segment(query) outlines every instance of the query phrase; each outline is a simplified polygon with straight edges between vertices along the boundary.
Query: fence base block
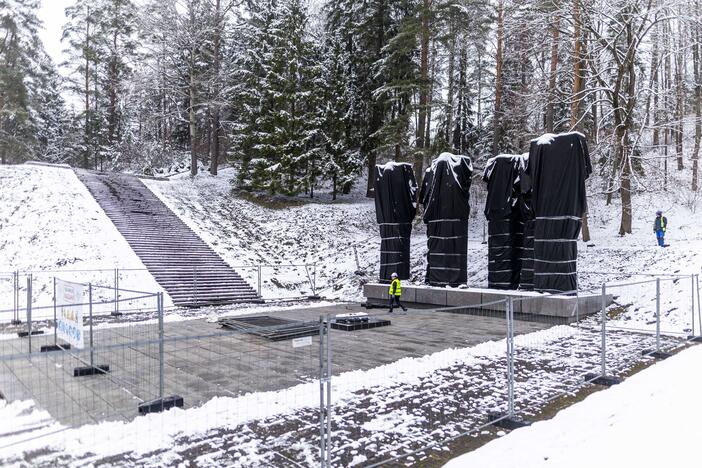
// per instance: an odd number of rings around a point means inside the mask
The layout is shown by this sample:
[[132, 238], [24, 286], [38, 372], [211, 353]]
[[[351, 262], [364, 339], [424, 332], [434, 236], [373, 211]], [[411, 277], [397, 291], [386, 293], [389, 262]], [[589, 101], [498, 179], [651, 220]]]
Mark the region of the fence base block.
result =
[[702, 343], [702, 336], [698, 336], [690, 335], [692, 336], [688, 336], [688, 340], [694, 342], [698, 343]]
[[[18, 337], [23, 338], [23, 337], [27, 337], [29, 336], [29, 332], [25, 331], [22, 331], [17, 333]], [[31, 333], [32, 336], [37, 335], [43, 335], [44, 333], [44, 331], [40, 330], [33, 330]]]
[[71, 349], [71, 345], [69, 344], [66, 344], [62, 345], [49, 345], [41, 346], [40, 348], [40, 352], [46, 352], [61, 351]]
[[322, 299], [321, 296], [317, 295], [311, 295], [306, 298], [309, 300], [318, 301]]
[[499, 428], [508, 430], [512, 430], [530, 426], [533, 423], [520, 419], [515, 416], [510, 417], [505, 413], [490, 413], [490, 419], [498, 419], [492, 425]]
[[661, 360], [666, 359], [672, 356], [672, 354], [660, 351], [652, 350], [644, 350], [641, 355], [648, 356], [653, 357], [653, 358]]
[[121, 312], [117, 312], [113, 311], [109, 314], [112, 316], [117, 316], [117, 317], [125, 315]]
[[144, 414], [160, 412], [176, 407], [178, 408], [182, 408], [184, 404], [183, 396], [173, 395], [163, 398], [145, 402], [138, 405], [138, 410], [139, 414]]
[[615, 385], [621, 383], [622, 379], [612, 376], [604, 376], [597, 374], [588, 374], [584, 377], [586, 381], [591, 381], [591, 383], [596, 385], [607, 386], [607, 387]]
[[96, 375], [101, 375], [110, 372], [110, 365], [98, 365], [96, 366], [76, 367], [73, 374], [75, 378], [76, 377]]
[[22, 323], [21, 320], [17, 320], [14, 319], [9, 322], [13, 325], [20, 325]]

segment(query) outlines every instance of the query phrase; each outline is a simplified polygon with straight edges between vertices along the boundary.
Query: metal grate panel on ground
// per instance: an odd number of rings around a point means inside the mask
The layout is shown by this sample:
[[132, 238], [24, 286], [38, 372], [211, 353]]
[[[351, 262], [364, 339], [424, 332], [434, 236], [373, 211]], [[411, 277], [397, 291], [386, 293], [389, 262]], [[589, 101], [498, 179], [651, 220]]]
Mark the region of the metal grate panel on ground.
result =
[[222, 318], [218, 322], [222, 327], [254, 335], [273, 341], [279, 341], [315, 335], [319, 335], [319, 322], [315, 321], [301, 321], [268, 316], [251, 316], [247, 317]]

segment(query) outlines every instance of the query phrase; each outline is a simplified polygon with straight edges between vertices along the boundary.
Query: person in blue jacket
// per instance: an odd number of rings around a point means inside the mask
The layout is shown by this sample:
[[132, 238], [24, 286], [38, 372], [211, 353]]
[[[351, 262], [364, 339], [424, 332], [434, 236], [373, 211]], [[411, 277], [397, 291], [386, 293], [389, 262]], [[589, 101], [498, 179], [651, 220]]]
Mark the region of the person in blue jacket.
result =
[[667, 218], [662, 215], [662, 211], [656, 211], [656, 217], [654, 223], [654, 231], [656, 235], [659, 247], [666, 247], [664, 239], [667, 228]]

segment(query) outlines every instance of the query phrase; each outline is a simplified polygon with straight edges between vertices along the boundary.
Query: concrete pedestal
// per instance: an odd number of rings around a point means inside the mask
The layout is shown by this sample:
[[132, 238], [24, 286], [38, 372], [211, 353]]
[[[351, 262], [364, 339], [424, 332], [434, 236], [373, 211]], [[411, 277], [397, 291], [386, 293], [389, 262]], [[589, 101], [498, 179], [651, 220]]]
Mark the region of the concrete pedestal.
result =
[[[505, 309], [504, 301], [509, 298], [513, 298], [513, 310], [515, 314], [520, 314], [559, 318], [570, 322], [601, 311], [602, 299], [600, 295], [592, 294], [586, 294], [575, 296], [540, 294], [536, 292], [486, 289], [480, 288], [443, 288], [427, 286], [402, 285], [402, 300], [405, 304], [425, 306], [434, 306], [438, 308], [450, 308], [464, 306], [468, 309], [504, 313]], [[388, 299], [388, 285], [377, 283], [369, 283], [363, 286], [364, 295], [369, 303], [386, 304]], [[606, 295], [606, 304], [610, 305], [613, 301], [613, 295]]]

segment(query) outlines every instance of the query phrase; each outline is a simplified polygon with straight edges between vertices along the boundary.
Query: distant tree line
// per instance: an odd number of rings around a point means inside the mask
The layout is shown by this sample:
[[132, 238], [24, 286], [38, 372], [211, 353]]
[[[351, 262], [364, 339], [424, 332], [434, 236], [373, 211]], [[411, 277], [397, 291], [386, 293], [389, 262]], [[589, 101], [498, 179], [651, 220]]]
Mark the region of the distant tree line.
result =
[[[370, 166], [391, 159], [412, 162], [420, 179], [431, 158], [443, 150], [472, 156], [478, 163], [497, 153], [528, 151], [529, 140], [544, 132], [583, 131], [589, 138], [603, 197], [621, 200], [621, 234], [631, 232], [631, 195], [651, 183], [666, 189], [673, 172], [691, 164], [690, 190], [699, 190], [698, 164], [702, 129], [702, 98], [700, 58], [701, 0], [328, 0], [308, 5], [304, 0], [145, 0], [137, 5], [130, 0], [77, 0], [66, 11], [63, 39], [70, 77], [62, 79], [38, 40], [37, 0], [0, 0], [0, 156], [5, 164], [34, 158], [92, 168], [150, 171], [170, 164], [176, 155], [189, 154], [191, 174], [205, 166], [215, 176], [223, 161], [238, 167], [237, 189], [313, 195], [321, 190], [343, 195], [367, 173], [366, 189], [371, 190]], [[64, 101], [65, 89], [71, 92], [71, 103]]]

